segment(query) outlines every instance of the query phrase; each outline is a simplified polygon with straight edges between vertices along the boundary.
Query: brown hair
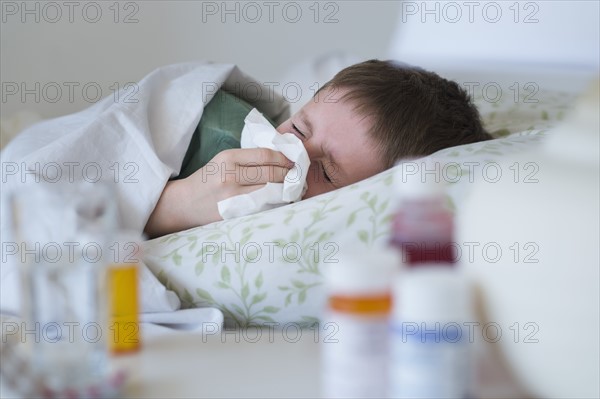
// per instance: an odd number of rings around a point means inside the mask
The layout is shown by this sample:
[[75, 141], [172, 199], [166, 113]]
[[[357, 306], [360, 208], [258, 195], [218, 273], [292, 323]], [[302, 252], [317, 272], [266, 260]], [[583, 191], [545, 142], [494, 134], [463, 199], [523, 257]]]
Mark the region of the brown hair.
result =
[[371, 134], [381, 155], [385, 167], [390, 168], [397, 160], [428, 155], [445, 148], [492, 139], [491, 135], [485, 131], [481, 122], [479, 112], [464, 89], [455, 82], [447, 80], [434, 73], [415, 67], [390, 61], [370, 60], [346, 68], [338, 73], [320, 89], [342, 89], [346, 91], [341, 99], [353, 102], [356, 110], [360, 114], [373, 119], [374, 125], [371, 130]]

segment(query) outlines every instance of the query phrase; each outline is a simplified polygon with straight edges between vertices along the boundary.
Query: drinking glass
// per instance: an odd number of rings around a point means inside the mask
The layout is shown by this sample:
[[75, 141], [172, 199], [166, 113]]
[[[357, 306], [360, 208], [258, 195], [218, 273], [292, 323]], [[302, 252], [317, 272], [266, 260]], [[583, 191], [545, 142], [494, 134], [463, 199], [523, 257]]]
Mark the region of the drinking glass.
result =
[[116, 207], [109, 186], [99, 183], [77, 183], [73, 184], [35, 184], [19, 190], [11, 195], [12, 237], [18, 249], [18, 260], [21, 277], [21, 322], [20, 346], [34, 386], [38, 392], [53, 396], [97, 396], [102, 391], [108, 370], [107, 347], [107, 291], [106, 266], [110, 257], [107, 243], [117, 227]]

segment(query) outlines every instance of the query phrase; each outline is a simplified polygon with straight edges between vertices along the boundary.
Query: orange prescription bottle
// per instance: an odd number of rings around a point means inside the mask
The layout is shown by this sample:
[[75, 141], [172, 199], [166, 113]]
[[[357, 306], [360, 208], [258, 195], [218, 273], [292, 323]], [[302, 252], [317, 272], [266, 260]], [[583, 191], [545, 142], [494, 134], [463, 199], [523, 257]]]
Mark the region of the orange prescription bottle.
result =
[[392, 305], [391, 285], [398, 261], [397, 255], [384, 248], [365, 253], [341, 253], [337, 263], [326, 264], [328, 268], [326, 272], [328, 296], [327, 308], [322, 319], [321, 359], [322, 363], [322, 392], [324, 397], [338, 398], [357, 397], [385, 397], [387, 393], [388, 364], [388, 326]]
[[108, 268], [107, 275], [108, 279], [109, 301], [108, 311], [109, 319], [109, 349], [114, 354], [118, 354], [137, 351], [141, 346], [139, 319], [138, 277], [139, 259], [139, 240], [119, 240], [113, 244], [115, 256], [114, 262]]

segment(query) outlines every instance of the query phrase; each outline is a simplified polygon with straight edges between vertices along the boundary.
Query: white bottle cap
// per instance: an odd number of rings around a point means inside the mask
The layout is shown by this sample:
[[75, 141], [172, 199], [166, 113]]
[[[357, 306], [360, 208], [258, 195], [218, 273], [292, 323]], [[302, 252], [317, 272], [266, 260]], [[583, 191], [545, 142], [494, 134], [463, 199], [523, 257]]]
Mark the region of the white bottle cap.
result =
[[381, 247], [376, 247], [369, 251], [344, 250], [340, 252], [335, 256], [337, 263], [327, 263], [327, 269], [325, 273], [330, 294], [343, 295], [374, 295], [391, 292], [394, 274], [400, 269], [401, 256], [393, 248]]

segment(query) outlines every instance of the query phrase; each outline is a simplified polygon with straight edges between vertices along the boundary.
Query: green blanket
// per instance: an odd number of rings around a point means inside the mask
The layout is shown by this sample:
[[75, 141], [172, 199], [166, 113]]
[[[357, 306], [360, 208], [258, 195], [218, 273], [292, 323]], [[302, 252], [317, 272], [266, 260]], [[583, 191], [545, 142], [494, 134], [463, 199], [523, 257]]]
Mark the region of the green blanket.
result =
[[[252, 106], [234, 95], [223, 90], [219, 90], [205, 108], [200, 121], [193, 135], [189, 146], [184, 158], [179, 176], [173, 179], [181, 179], [186, 178], [205, 165], [218, 153], [227, 149], [240, 148], [240, 140], [246, 115], [252, 110]], [[270, 124], [274, 123], [269, 119]]]

